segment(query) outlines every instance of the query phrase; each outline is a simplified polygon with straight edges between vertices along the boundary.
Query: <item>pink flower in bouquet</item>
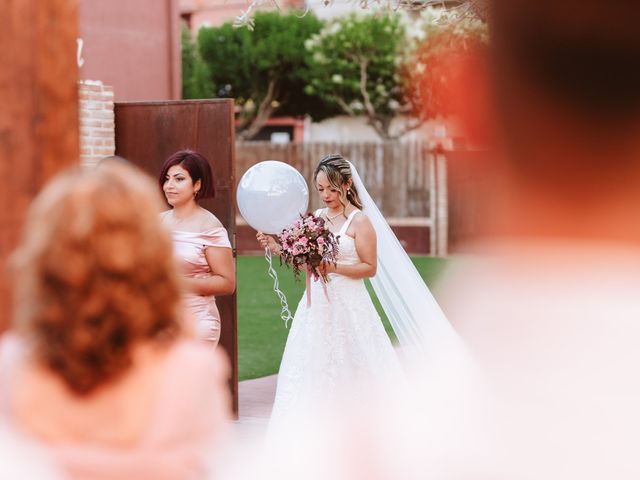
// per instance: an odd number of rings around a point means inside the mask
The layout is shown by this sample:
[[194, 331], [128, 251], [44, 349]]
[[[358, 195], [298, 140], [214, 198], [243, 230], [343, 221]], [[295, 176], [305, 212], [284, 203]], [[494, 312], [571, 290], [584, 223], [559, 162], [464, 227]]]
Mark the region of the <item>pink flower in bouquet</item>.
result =
[[295, 277], [299, 278], [300, 271], [306, 269], [315, 279], [320, 278], [324, 281], [329, 280], [320, 268], [322, 263], [336, 263], [338, 248], [338, 242], [335, 236], [326, 228], [324, 220], [309, 213], [297, 220], [290, 226], [285, 228], [278, 237], [282, 248], [281, 262], [293, 268]]

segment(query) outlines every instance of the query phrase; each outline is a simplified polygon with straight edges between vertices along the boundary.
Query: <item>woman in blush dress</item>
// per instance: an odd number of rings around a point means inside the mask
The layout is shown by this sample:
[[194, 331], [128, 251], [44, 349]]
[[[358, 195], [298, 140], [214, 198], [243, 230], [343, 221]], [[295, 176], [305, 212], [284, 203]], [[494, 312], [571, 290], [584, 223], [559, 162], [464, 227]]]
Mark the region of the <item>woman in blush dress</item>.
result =
[[23, 240], [12, 259], [16, 297], [12, 330], [0, 339], [0, 424], [11, 426], [18, 435], [35, 441], [57, 462], [70, 479], [162, 479], [209, 478], [211, 458], [226, 427], [230, 405], [226, 384], [226, 363], [224, 355], [185, 335], [182, 323], [181, 286], [172, 255], [172, 240], [158, 219], [162, 202], [153, 181], [131, 166], [108, 160], [95, 169], [74, 169], [60, 175], [38, 196], [31, 208]]
[[194, 321], [194, 329], [198, 338], [217, 345], [220, 337], [221, 327], [220, 317], [215, 299], [216, 296], [232, 294], [235, 290], [235, 270], [231, 247], [226, 229], [212, 213], [198, 205], [198, 200], [214, 196], [215, 192], [212, 172], [208, 160], [196, 151], [182, 150], [170, 156], [165, 162], [159, 176], [159, 182], [168, 203], [172, 208], [161, 214], [161, 220], [173, 233], [175, 255], [180, 264], [187, 292], [184, 298], [184, 302]]

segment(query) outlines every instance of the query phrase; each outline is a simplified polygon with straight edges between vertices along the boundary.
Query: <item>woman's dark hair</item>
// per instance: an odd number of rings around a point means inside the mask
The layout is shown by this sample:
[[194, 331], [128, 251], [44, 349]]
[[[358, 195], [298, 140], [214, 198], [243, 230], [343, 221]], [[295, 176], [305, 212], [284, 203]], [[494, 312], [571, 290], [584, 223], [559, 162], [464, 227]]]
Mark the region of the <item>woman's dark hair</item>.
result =
[[215, 194], [213, 175], [209, 161], [201, 154], [192, 150], [180, 150], [171, 155], [164, 163], [159, 176], [158, 180], [161, 190], [165, 182], [168, 170], [175, 165], [179, 165], [188, 172], [194, 184], [200, 179], [201, 185], [196, 196], [196, 200], [207, 198], [213, 198]]

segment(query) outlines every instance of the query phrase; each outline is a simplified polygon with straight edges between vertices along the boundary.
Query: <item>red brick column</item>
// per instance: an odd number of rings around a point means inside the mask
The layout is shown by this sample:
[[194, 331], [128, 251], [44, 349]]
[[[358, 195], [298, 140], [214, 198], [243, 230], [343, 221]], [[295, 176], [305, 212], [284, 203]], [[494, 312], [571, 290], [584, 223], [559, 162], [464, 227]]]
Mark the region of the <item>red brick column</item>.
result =
[[100, 81], [84, 80], [78, 84], [80, 115], [80, 161], [86, 165], [95, 165], [102, 157], [113, 155], [115, 151], [115, 137], [113, 87], [103, 85]]

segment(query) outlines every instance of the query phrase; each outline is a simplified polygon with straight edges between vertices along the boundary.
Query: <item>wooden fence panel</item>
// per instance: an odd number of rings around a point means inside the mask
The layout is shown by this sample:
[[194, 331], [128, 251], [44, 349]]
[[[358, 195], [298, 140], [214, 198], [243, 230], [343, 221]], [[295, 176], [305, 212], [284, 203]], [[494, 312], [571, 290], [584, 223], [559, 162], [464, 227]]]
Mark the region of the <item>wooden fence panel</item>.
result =
[[[357, 168], [369, 192], [384, 214], [390, 218], [405, 218], [410, 217], [433, 218], [433, 197], [430, 193], [436, 188], [433, 165], [436, 159], [432, 151], [420, 142], [408, 143], [389, 142], [377, 143], [365, 143], [359, 142], [343, 143], [274, 144], [267, 142], [238, 142], [236, 146], [237, 152], [237, 173], [240, 178], [252, 165], [265, 160], [278, 160], [289, 164], [301, 172], [312, 188], [313, 184], [313, 172], [317, 163], [323, 156], [333, 153], [340, 153], [350, 160]], [[318, 196], [310, 195], [310, 211], [320, 206]]]
[[318, 196], [313, 194], [313, 172], [318, 162], [323, 156], [333, 153], [340, 153], [355, 165], [369, 193], [390, 223], [402, 224], [407, 222], [412, 225], [429, 228], [431, 253], [442, 256], [447, 253], [448, 217], [446, 157], [433, 151], [426, 143], [420, 142], [401, 143], [397, 142], [366, 143], [360, 142], [338, 143], [332, 142], [297, 144], [273, 144], [269, 142], [238, 142], [236, 146], [237, 172], [239, 179], [252, 165], [265, 160], [279, 160], [291, 165], [305, 177], [311, 189], [309, 210], [313, 211], [321, 206]]

